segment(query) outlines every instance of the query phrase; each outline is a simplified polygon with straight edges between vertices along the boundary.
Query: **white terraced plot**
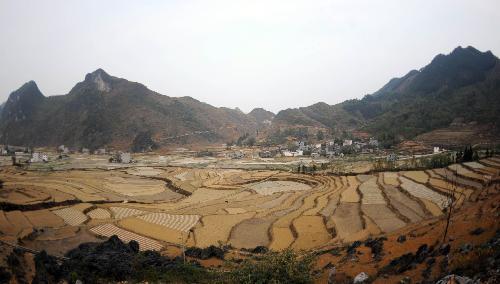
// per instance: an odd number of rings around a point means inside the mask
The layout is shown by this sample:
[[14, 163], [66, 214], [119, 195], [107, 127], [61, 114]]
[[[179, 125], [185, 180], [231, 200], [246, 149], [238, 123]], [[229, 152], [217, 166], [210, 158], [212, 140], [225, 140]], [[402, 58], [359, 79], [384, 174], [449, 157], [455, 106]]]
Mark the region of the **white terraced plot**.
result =
[[138, 167], [127, 171], [127, 173], [134, 175], [145, 176], [156, 176], [161, 174], [162, 172], [163, 171], [150, 167]]
[[467, 162], [463, 164], [473, 169], [480, 169], [485, 168], [485, 166], [477, 162]]
[[77, 226], [83, 223], [87, 220], [87, 216], [80, 211], [70, 207], [61, 209], [51, 211], [60, 217], [69, 225], [73, 226]]
[[483, 176], [472, 171], [467, 169], [461, 165], [459, 164], [454, 164], [447, 167], [449, 168], [449, 169], [455, 172], [459, 175], [461, 175], [467, 177], [473, 178], [481, 180], [483, 179]]
[[368, 179], [359, 186], [359, 189], [362, 195], [362, 204], [386, 204], [386, 203], [381, 191], [376, 182], [376, 177], [371, 177]]
[[385, 172], [384, 174], [383, 172], [384, 182], [385, 184], [389, 185], [398, 186], [399, 184], [398, 178], [398, 174], [394, 172]]
[[165, 187], [164, 183], [158, 180], [153, 180], [142, 178], [125, 178], [113, 176], [115, 177], [106, 177], [103, 185], [105, 189], [124, 195], [129, 196], [135, 196], [152, 195], [160, 193], [165, 191]]
[[122, 207], [110, 207], [110, 208], [113, 213], [115, 219], [121, 219], [129, 217], [141, 215], [147, 213], [146, 211], [139, 210], [130, 208]]
[[432, 190], [421, 184], [412, 181], [404, 177], [400, 177], [401, 187], [412, 195], [419, 198], [426, 199], [436, 204], [440, 209], [445, 209], [448, 205], [449, 201], [447, 197], [436, 192]]
[[255, 183], [248, 186], [248, 187], [254, 190], [258, 193], [264, 195], [271, 195], [279, 192], [298, 191], [307, 190], [311, 188], [309, 185], [302, 183], [291, 181], [263, 181], [265, 182]]
[[87, 213], [88, 216], [93, 219], [107, 219], [111, 218], [111, 216], [110, 212], [102, 208], [97, 208]]
[[196, 225], [200, 217], [197, 215], [175, 215], [164, 213], [153, 213], [137, 217], [143, 220], [151, 223], [164, 226], [175, 230], [182, 231], [186, 232]]
[[189, 179], [192, 179], [193, 177], [193, 173], [189, 171], [185, 171], [185, 172], [180, 173], [174, 176], [177, 179], [181, 181], [185, 181]]
[[137, 241], [139, 244], [139, 248], [141, 251], [148, 250], [161, 250], [163, 246], [158, 242], [149, 238], [148, 238], [120, 228], [112, 224], [106, 224], [97, 226], [90, 229], [90, 231], [101, 236], [110, 237], [116, 234], [118, 238], [124, 242], [129, 242], [133, 240]]

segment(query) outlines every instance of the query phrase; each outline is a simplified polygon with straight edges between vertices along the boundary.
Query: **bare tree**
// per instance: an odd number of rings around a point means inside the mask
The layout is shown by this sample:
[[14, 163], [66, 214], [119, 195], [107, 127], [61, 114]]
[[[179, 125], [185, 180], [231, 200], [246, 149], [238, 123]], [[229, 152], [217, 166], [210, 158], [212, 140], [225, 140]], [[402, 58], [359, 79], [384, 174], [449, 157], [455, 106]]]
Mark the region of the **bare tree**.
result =
[[454, 207], [455, 203], [457, 200], [455, 196], [457, 192], [457, 170], [454, 170], [456, 171], [451, 174], [447, 171], [446, 172], [445, 179], [447, 182], [447, 214], [446, 225], [443, 236], [443, 243], [445, 243], [449, 228]]

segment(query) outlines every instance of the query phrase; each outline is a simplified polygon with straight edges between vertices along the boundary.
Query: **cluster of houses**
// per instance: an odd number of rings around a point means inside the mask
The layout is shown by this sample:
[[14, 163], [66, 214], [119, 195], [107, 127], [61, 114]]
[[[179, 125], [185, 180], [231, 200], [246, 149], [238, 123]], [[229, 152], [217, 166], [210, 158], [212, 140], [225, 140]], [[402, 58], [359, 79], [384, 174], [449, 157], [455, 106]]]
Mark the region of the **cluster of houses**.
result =
[[131, 153], [127, 152], [122, 152], [120, 151], [115, 153], [109, 158], [109, 162], [114, 163], [123, 163], [127, 164], [129, 163], [133, 163], [134, 161], [131, 156]]
[[348, 139], [339, 142], [331, 141], [315, 144], [309, 144], [304, 141], [295, 141], [293, 147], [285, 146], [272, 150], [264, 150], [259, 153], [259, 157], [264, 158], [270, 158], [283, 156], [284, 157], [309, 156], [314, 158], [325, 157], [331, 158], [335, 156], [344, 156], [345, 154], [360, 153], [372, 153], [379, 148], [379, 141], [371, 137], [369, 140], [361, 141], [355, 141]]
[[[64, 145], [60, 145], [57, 149], [58, 153], [63, 154], [67, 154], [79, 152], [83, 154], [91, 154], [91, 150], [87, 148], [81, 148], [81, 150], [80, 151], [76, 151], [72, 150], [68, 147]], [[104, 155], [107, 153], [105, 148], [100, 148], [93, 151], [94, 156], [95, 155]]]
[[4, 145], [1, 149], [1, 155], [6, 156], [12, 156], [12, 161], [14, 165], [19, 164], [35, 163], [42, 162], [48, 162], [48, 155], [44, 153], [40, 152], [35, 152], [32, 148], [28, 147], [20, 146]]
[[[34, 163], [43, 163], [49, 162], [49, 155], [45, 152], [28, 147], [13, 146], [9, 145], [5, 145], [2, 147], [0, 147], [0, 155], [7, 156], [11, 156], [14, 165], [18, 165]], [[104, 155], [108, 154], [105, 148], [100, 148], [92, 152], [87, 148], [83, 148], [79, 151], [75, 151], [64, 145], [59, 145], [61, 146], [57, 147], [58, 159], [63, 159], [68, 158], [70, 154], [77, 152], [84, 154]], [[110, 162], [125, 163], [130, 163], [134, 162], [129, 152], [111, 152], [110, 155], [111, 155]]]

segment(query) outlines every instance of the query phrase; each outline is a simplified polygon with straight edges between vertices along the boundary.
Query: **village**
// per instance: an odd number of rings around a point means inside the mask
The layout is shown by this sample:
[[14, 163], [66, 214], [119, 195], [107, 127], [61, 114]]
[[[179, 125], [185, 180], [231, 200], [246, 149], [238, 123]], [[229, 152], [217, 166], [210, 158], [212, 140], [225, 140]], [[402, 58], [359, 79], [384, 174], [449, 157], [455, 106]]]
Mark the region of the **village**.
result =
[[32, 167], [42, 164], [63, 164], [71, 161], [71, 157], [79, 157], [71, 163], [77, 163], [91, 157], [99, 157], [99, 163], [117, 166], [125, 166], [128, 164], [147, 163], [143, 157], [148, 157], [148, 161], [157, 154], [157, 163], [165, 165], [178, 165], [175, 158], [192, 159], [186, 166], [193, 166], [207, 163], [205, 162], [222, 164], [226, 167], [247, 167], [251, 165], [266, 165], [266, 169], [272, 169], [274, 165], [281, 165], [276, 169], [283, 169], [282, 165], [287, 164], [293, 169], [298, 166], [324, 166], [335, 163], [362, 162], [372, 163], [376, 160], [383, 160], [387, 162], [395, 162], [399, 160], [445, 153], [449, 151], [436, 147], [424, 146], [420, 143], [409, 141], [402, 143], [403, 146], [396, 149], [383, 149], [377, 139], [372, 137], [363, 139], [326, 139], [317, 143], [311, 143], [303, 140], [289, 141], [282, 145], [236, 145], [222, 144], [207, 146], [199, 146], [192, 149], [177, 147], [155, 151], [151, 150], [133, 153], [129, 151], [122, 151], [104, 147], [91, 150], [84, 147], [69, 147], [62, 144], [56, 148], [44, 147], [24, 147], [8, 145], [1, 146], [2, 165], [14, 165]]

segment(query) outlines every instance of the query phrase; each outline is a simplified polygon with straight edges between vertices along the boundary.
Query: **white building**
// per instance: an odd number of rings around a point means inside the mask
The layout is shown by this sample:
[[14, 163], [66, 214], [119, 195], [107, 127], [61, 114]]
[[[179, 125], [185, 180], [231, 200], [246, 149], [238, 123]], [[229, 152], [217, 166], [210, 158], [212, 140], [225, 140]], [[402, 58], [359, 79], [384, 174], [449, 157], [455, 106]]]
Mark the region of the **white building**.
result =
[[298, 150], [294, 152], [286, 150], [287, 151], [283, 151], [283, 155], [286, 157], [292, 157], [301, 156], [303, 155], [303, 151], [302, 150]]
[[123, 163], [131, 163], [132, 160], [131, 155], [129, 152], [123, 152], [119, 154], [120, 162]]
[[262, 151], [258, 153], [258, 156], [261, 158], [271, 158], [273, 157], [273, 153], [270, 151]]
[[94, 151], [95, 156], [96, 155], [105, 155], [106, 153], [106, 149], [104, 148], [100, 148]]
[[67, 154], [70, 152], [68, 147], [65, 146], [65, 145], [61, 145], [58, 147], [58, 151], [62, 153]]
[[297, 148], [298, 146], [298, 150], [302, 151], [307, 150], [308, 150], [308, 148], [310, 147], [306, 146], [306, 142], [302, 141], [297, 141], [296, 143], [295, 141]]
[[30, 162], [31, 163], [48, 162], [48, 157], [47, 155], [40, 152], [34, 152], [31, 157]]
[[344, 140], [343, 145], [344, 146], [348, 146], [352, 145], [353, 141], [351, 140], [346, 140], [348, 139]]
[[386, 158], [387, 161], [390, 162], [394, 162], [398, 160], [398, 156], [394, 153], [390, 153]]
[[231, 152], [226, 154], [227, 159], [228, 158], [235, 159], [241, 159], [245, 157], [243, 156], [245, 156], [243, 152], [239, 151], [234, 151], [236, 152]]
[[438, 147], [433, 147], [433, 153], [439, 153], [440, 152], [440, 148]]
[[370, 137], [369, 144], [371, 146], [378, 147], [379, 145], [379, 143], [377, 139], [371, 138]]

